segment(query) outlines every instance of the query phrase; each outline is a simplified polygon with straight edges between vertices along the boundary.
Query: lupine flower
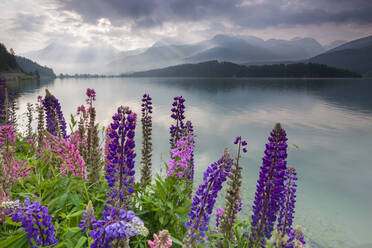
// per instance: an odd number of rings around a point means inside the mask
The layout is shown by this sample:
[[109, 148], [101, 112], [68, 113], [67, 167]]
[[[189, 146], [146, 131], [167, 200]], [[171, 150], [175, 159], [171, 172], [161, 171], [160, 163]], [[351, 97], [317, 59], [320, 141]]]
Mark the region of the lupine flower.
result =
[[168, 161], [168, 168], [167, 177], [172, 176], [183, 178], [186, 174], [190, 174], [192, 173], [187, 171], [189, 170], [189, 171], [193, 168], [190, 168], [192, 156], [194, 149], [194, 141], [192, 136], [185, 136], [178, 140], [175, 148], [171, 150], [171, 157]]
[[92, 103], [96, 100], [96, 93], [94, 89], [88, 88], [86, 92], [87, 97], [86, 102], [88, 104], [88, 108], [87, 112], [89, 116], [89, 122], [85, 129], [87, 129], [87, 142], [86, 153], [84, 159], [88, 166], [89, 172], [89, 182], [92, 184], [98, 181], [100, 177], [100, 173], [102, 169], [101, 156], [101, 151], [99, 143], [98, 131], [98, 127], [95, 123], [96, 115], [96, 111]]
[[288, 232], [288, 240], [284, 246], [284, 248], [304, 248], [306, 243], [305, 238], [304, 240], [304, 235], [302, 231], [301, 226], [297, 225], [296, 228], [291, 228]]
[[103, 220], [93, 221], [92, 225], [94, 229], [89, 232], [89, 236], [93, 238], [94, 242], [92, 243], [91, 248], [108, 248], [112, 247], [112, 242], [115, 240], [125, 240], [131, 237], [139, 235], [146, 236], [148, 235], [148, 231], [139, 217], [137, 217], [133, 211], [126, 211], [122, 209], [118, 210], [118, 208], [105, 206], [103, 213]]
[[17, 182], [19, 178], [23, 177], [27, 178], [29, 174], [29, 169], [28, 165], [25, 161], [21, 160], [15, 160], [15, 148], [14, 143], [16, 142], [15, 133], [14, 127], [10, 125], [3, 125], [5, 126], [0, 125], [0, 156], [2, 161], [0, 161], [0, 186], [7, 196], [8, 195], [12, 184]]
[[0, 125], [5, 124], [7, 124], [7, 113], [8, 109], [7, 96], [7, 91], [5, 81], [0, 72]]
[[184, 123], [185, 115], [184, 117], [185, 105], [184, 106], [185, 99], [181, 96], [177, 96], [175, 97], [174, 98], [174, 103], [173, 101], [171, 112], [172, 110], [171, 118], [175, 120], [175, 125], [172, 124], [170, 128], [170, 133], [171, 137], [170, 140], [171, 148], [175, 148], [176, 145], [178, 140], [182, 137], [183, 130], [185, 126], [184, 127]]
[[62, 136], [63, 138], [67, 138], [66, 129], [66, 124], [58, 99], [54, 96], [46, 89], [46, 95], [43, 101], [43, 104], [46, 115], [47, 129], [47, 131], [51, 134], [55, 136]]
[[72, 143], [67, 139], [57, 137], [47, 134], [43, 141], [43, 145], [41, 151], [41, 156], [45, 158], [44, 151], [49, 151], [54, 153], [60, 157], [61, 161], [58, 168], [61, 174], [66, 175], [70, 172], [73, 176], [77, 176], [87, 179], [87, 169], [85, 165], [85, 162], [79, 153], [78, 147], [76, 144]]
[[[117, 195], [120, 199], [120, 203], [123, 202], [126, 206], [129, 200], [129, 195], [134, 192], [133, 186], [135, 173], [134, 166], [134, 159], [136, 155], [134, 148], [136, 147], [134, 141], [136, 122], [136, 114], [131, 111], [128, 107], [118, 107], [118, 112], [112, 117], [113, 121], [111, 124], [112, 131], [109, 136], [112, 139], [109, 145], [110, 149], [110, 153], [106, 158], [110, 160], [110, 164], [107, 167], [107, 173], [106, 178], [108, 182], [108, 186], [112, 189], [109, 195], [113, 200]], [[118, 182], [117, 189], [114, 188]]]
[[142, 100], [141, 108], [142, 114], [142, 119], [141, 117], [143, 138], [142, 147], [142, 157], [141, 162], [142, 166], [141, 171], [141, 184], [144, 186], [149, 185], [151, 182], [152, 160], [151, 162], [152, 152], [152, 116], [151, 118], [152, 110], [152, 99], [148, 94], [144, 94]]
[[216, 214], [215, 212], [216, 220], [216, 228], [219, 228], [220, 223], [220, 219], [222, 219], [224, 214], [224, 209], [221, 207], [220, 207], [216, 209]]
[[26, 112], [27, 118], [27, 136], [25, 137], [30, 138], [32, 137], [32, 127], [31, 123], [32, 125], [33, 115], [33, 105], [31, 103], [27, 103], [27, 114]]
[[[193, 185], [194, 179], [194, 149], [192, 149], [191, 153], [191, 157], [189, 161], [188, 159], [188, 166], [187, 170], [185, 174], [190, 185]], [[191, 121], [187, 121], [186, 123], [185, 130], [185, 134], [193, 139], [192, 141], [193, 145], [195, 143], [194, 138], [195, 137], [194, 133], [194, 129]]]
[[111, 161], [108, 157], [110, 154], [110, 145], [112, 141], [112, 137], [111, 139], [110, 135], [113, 131], [110, 124], [106, 127], [105, 134], [105, 139], [104, 156], [104, 162], [105, 166], [104, 170], [107, 171], [107, 166], [109, 165]]
[[277, 228], [279, 232], [283, 235], [287, 233], [287, 231], [291, 229], [292, 224], [295, 205], [296, 199], [295, 201], [296, 193], [296, 186], [297, 186], [295, 182], [297, 179], [296, 175], [296, 171], [294, 167], [288, 167], [286, 171], [285, 172], [285, 183], [283, 195], [283, 199], [281, 200], [280, 207], [280, 211], [279, 215]]
[[233, 161], [229, 154], [225, 151], [223, 156], [216, 162], [210, 165], [204, 173], [203, 182], [199, 187], [193, 199], [191, 206], [191, 212], [189, 213], [190, 219], [185, 225], [186, 229], [188, 229], [188, 232], [184, 240], [184, 248], [193, 247], [197, 247], [199, 243], [204, 243], [205, 231], [208, 231], [208, 225], [218, 193], [222, 188], [222, 183], [226, 180], [231, 168]]
[[13, 222], [20, 222], [25, 231], [27, 232], [27, 236], [26, 236], [31, 247], [36, 248], [34, 242], [39, 246], [55, 246], [58, 242], [55, 236], [55, 228], [52, 222], [52, 216], [48, 214], [48, 208], [41, 205], [39, 201], [33, 203], [32, 204], [28, 198], [21, 204], [7, 204], [10, 205], [11, 209], [7, 211]]
[[168, 230], [161, 230], [158, 235], [155, 232], [153, 235], [154, 241], [148, 240], [148, 244], [150, 247], [151, 248], [168, 248], [172, 246], [172, 241], [171, 236]]
[[224, 236], [225, 240], [233, 240], [233, 227], [238, 213], [241, 209], [241, 183], [242, 174], [241, 176], [242, 167], [238, 164], [241, 156], [241, 151], [243, 147], [243, 153], [247, 142], [244, 140], [242, 140], [241, 135], [235, 138], [234, 144], [238, 144], [237, 156], [231, 170], [228, 183], [229, 187], [227, 190], [225, 198], [225, 205], [223, 217], [221, 221], [220, 229]]
[[38, 115], [37, 118], [37, 123], [38, 121], [37, 128], [37, 132], [38, 150], [40, 153], [42, 145], [43, 144], [44, 134], [44, 110], [42, 96], [38, 96], [37, 99], [38, 103], [37, 101], [36, 110]]
[[263, 247], [272, 234], [274, 222], [276, 221], [278, 211], [279, 211], [284, 185], [284, 176], [286, 168], [287, 147], [286, 140], [287, 142], [286, 134], [278, 122], [268, 138], [269, 141], [266, 145], [265, 156], [264, 156], [256, 191], [253, 209], [251, 228], [251, 233], [249, 237], [250, 241], [250, 247]]
[[92, 226], [92, 223], [96, 221], [96, 218], [94, 214], [94, 208], [91, 201], [90, 200], [86, 208], [87, 209], [83, 212], [82, 216], [83, 218], [80, 222], [78, 226], [81, 228], [81, 232], [83, 232], [88, 229]]

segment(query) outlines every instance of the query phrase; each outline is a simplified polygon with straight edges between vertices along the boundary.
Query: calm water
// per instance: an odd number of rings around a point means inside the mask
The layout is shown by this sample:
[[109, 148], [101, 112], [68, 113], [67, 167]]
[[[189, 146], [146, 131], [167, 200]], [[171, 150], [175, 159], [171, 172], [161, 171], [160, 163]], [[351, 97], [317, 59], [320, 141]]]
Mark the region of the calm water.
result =
[[[290, 144], [298, 145], [299, 149], [291, 147], [289, 151], [288, 164], [296, 167], [299, 179], [295, 222], [303, 226], [311, 247], [349, 248], [358, 245], [372, 243], [372, 158], [372, 80], [364, 79], [333, 80], [266, 79], [147, 79], [116, 78], [112, 79], [57, 79], [51, 82], [33, 83], [20, 85], [19, 114], [25, 113], [26, 102], [35, 102], [38, 95], [43, 95], [46, 87], [60, 100], [66, 117], [75, 112], [77, 106], [84, 103], [86, 87], [94, 88], [97, 93], [97, 116], [100, 123], [108, 124], [113, 113], [119, 105], [127, 105], [139, 113], [141, 95], [147, 91], [153, 97], [154, 109], [153, 121], [154, 125], [153, 139], [154, 143], [154, 171], [160, 171], [169, 153], [169, 137], [168, 128], [170, 124], [170, 106], [173, 96], [182, 94], [186, 99], [186, 117], [193, 122], [197, 134], [196, 151], [196, 180], [200, 182], [204, 169], [211, 163], [216, 161], [226, 146], [234, 153], [232, 142], [235, 136], [240, 135], [248, 140], [248, 150], [243, 159], [243, 192], [244, 204], [243, 216], [249, 216], [251, 209], [251, 204], [265, 143], [270, 131], [276, 122], [281, 122], [287, 132]], [[140, 134], [136, 144], [140, 144]]]

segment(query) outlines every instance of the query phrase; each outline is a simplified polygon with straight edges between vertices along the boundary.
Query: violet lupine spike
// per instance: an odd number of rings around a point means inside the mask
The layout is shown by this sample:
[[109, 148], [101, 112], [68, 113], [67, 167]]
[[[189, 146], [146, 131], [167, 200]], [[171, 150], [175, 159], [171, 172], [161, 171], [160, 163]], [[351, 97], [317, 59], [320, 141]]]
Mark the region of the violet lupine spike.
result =
[[[192, 185], [193, 185], [194, 179], [194, 149], [192, 149], [190, 160], [188, 162], [188, 167], [186, 173], [187, 179], [189, 184]], [[187, 121], [185, 127], [185, 135], [191, 136], [193, 145], [194, 145], [195, 141], [194, 140], [195, 135], [194, 134], [194, 128], [191, 121]]]
[[184, 240], [184, 248], [198, 247], [198, 243], [204, 243], [205, 231], [208, 231], [208, 224], [219, 192], [222, 188], [222, 183], [227, 180], [233, 161], [229, 153], [225, 151], [223, 156], [216, 162], [210, 165], [204, 173], [203, 182], [198, 189], [191, 205], [191, 212], [189, 213], [190, 219], [185, 225], [188, 232]]
[[43, 104], [46, 115], [47, 129], [48, 132], [55, 136], [61, 136], [66, 139], [68, 137], [66, 133], [66, 124], [61, 108], [60, 104], [57, 98], [53, 95], [46, 89], [46, 95], [43, 101]]
[[228, 183], [229, 187], [227, 190], [225, 198], [225, 205], [223, 219], [222, 217], [220, 228], [222, 234], [223, 232], [225, 240], [233, 240], [233, 227], [236, 220], [238, 214], [241, 209], [241, 203], [242, 168], [239, 163], [241, 156], [241, 151], [246, 152], [246, 148], [247, 142], [240, 137], [242, 136], [238, 136], [233, 143], [238, 145], [237, 157], [236, 158], [229, 175], [229, 179]]
[[134, 159], [136, 155], [134, 148], [135, 148], [135, 144], [134, 140], [136, 123], [136, 115], [127, 107], [120, 106], [118, 109], [117, 113], [112, 117], [113, 121], [111, 124], [112, 131], [109, 135], [112, 140], [109, 145], [110, 153], [106, 158], [111, 161], [107, 168], [107, 173], [106, 178], [108, 182], [108, 186], [112, 188], [109, 194], [112, 200], [117, 199], [121, 207], [123, 202], [127, 208], [130, 196], [134, 191], [133, 187], [135, 171], [134, 166], [135, 162]]
[[152, 99], [148, 94], [144, 94], [142, 100], [141, 108], [142, 116], [141, 120], [142, 124], [142, 133], [143, 137], [142, 148], [142, 157], [141, 162], [142, 166], [141, 171], [141, 182], [142, 186], [145, 186], [151, 184], [151, 180], [152, 162], [151, 160], [152, 156], [152, 116], [151, 118], [152, 110]]
[[7, 109], [8, 109], [6, 101], [7, 97], [7, 94], [5, 81], [0, 72], [0, 123], [1, 125], [6, 124], [7, 120]]
[[268, 138], [269, 142], [266, 145], [265, 156], [263, 157], [263, 161], [257, 186], [253, 208], [250, 239], [250, 247], [264, 247], [267, 239], [271, 238], [274, 224], [276, 220], [282, 198], [284, 183], [284, 176], [286, 168], [287, 147], [286, 140], [287, 142], [286, 134], [278, 122]]
[[283, 194], [283, 198], [280, 205], [280, 210], [277, 227], [278, 232], [283, 236], [291, 229], [295, 210], [296, 194], [296, 186], [297, 186], [295, 182], [297, 179], [296, 175], [296, 171], [294, 167], [288, 167], [285, 173], [285, 184]]
[[171, 112], [172, 110], [171, 118], [175, 120], [175, 125], [172, 124], [170, 128], [170, 133], [171, 137], [170, 140], [171, 148], [175, 148], [177, 142], [182, 136], [183, 131], [185, 127], [184, 123], [185, 115], [184, 117], [185, 105], [184, 106], [185, 99], [181, 96], [177, 96], [175, 97], [174, 98], [174, 103], [173, 101]]
[[55, 228], [52, 222], [52, 216], [48, 214], [48, 208], [41, 205], [39, 201], [32, 203], [26, 198], [24, 203], [13, 205], [13, 209], [15, 205], [16, 207], [9, 212], [10, 217], [13, 222], [21, 222], [22, 226], [27, 233], [26, 236], [31, 247], [36, 248], [34, 245], [34, 241], [38, 246], [55, 246], [58, 242], [55, 236]]
[[288, 239], [286, 243], [283, 247], [286, 248], [304, 248], [306, 244], [306, 242], [304, 236], [304, 235], [300, 226], [296, 226], [296, 228], [291, 228], [287, 233]]
[[95, 241], [91, 244], [91, 248], [111, 248], [113, 240], [126, 240], [131, 237], [139, 235], [146, 236], [148, 235], [148, 231], [139, 217], [137, 217], [133, 211], [127, 211], [113, 207], [105, 206], [103, 213], [103, 220], [95, 220], [91, 223], [94, 229], [89, 232], [89, 236]]
[[82, 215], [83, 219], [80, 222], [78, 226], [81, 228], [81, 232], [83, 232], [91, 227], [94, 222], [96, 221], [96, 217], [94, 214], [94, 208], [91, 201], [89, 201], [85, 211], [84, 211]]

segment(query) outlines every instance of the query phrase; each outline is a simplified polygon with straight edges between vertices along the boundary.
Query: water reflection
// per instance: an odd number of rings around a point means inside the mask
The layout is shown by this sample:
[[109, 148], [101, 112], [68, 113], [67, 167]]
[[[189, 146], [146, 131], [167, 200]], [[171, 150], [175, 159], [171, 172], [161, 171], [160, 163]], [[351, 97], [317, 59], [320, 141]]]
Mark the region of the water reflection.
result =
[[[86, 87], [95, 88], [97, 92], [97, 119], [104, 124], [108, 124], [115, 109], [120, 105], [127, 105], [139, 113], [141, 95], [146, 91], [153, 97], [154, 109], [154, 171], [160, 171], [168, 154], [168, 128], [170, 124], [170, 105], [174, 95], [183, 95], [186, 99], [186, 115], [194, 124], [197, 136], [196, 151], [196, 180], [201, 180], [202, 172], [209, 164], [217, 159], [225, 147], [231, 149], [234, 136], [241, 135], [248, 138], [248, 153], [243, 159], [243, 197], [245, 201], [243, 214], [248, 217], [266, 139], [275, 122], [280, 121], [287, 131], [290, 143], [298, 144], [301, 149], [290, 148], [288, 163], [298, 169], [299, 181], [296, 222], [304, 226], [313, 247], [334, 247], [341, 248], [371, 242], [370, 230], [372, 202], [369, 191], [372, 187], [372, 168], [369, 154], [372, 137], [372, 82], [367, 79], [340, 79], [334, 80], [310, 79], [212, 79], [104, 78], [102, 79], [57, 79], [51, 82], [23, 83], [12, 89], [20, 92], [19, 104], [21, 113], [25, 112], [26, 102], [36, 102], [36, 95], [43, 95], [46, 87], [60, 100], [65, 116], [76, 112], [76, 107], [84, 102]], [[136, 138], [139, 145], [141, 139], [140, 135]]]

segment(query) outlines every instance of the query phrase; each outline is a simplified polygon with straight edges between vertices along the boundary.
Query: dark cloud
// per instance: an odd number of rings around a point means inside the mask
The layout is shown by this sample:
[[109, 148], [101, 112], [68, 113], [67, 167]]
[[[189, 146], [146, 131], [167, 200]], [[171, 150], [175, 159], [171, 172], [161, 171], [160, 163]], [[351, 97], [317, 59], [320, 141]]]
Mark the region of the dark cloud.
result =
[[109, 18], [113, 25], [121, 25], [126, 22], [134, 23], [134, 28], [150, 28], [161, 25], [165, 22], [190, 22], [209, 21], [214, 22], [223, 20], [243, 27], [258, 28], [271, 27], [281, 25], [289, 26], [292, 25], [301, 25], [331, 23], [342, 24], [348, 23], [363, 24], [372, 24], [372, 0], [299, 0], [295, 1], [287, 0], [263, 0], [259, 1], [239, 0], [92, 0], [88, 1], [74, 0], [59, 0], [63, 9], [78, 12], [84, 19], [84, 21], [94, 23], [100, 18]]

